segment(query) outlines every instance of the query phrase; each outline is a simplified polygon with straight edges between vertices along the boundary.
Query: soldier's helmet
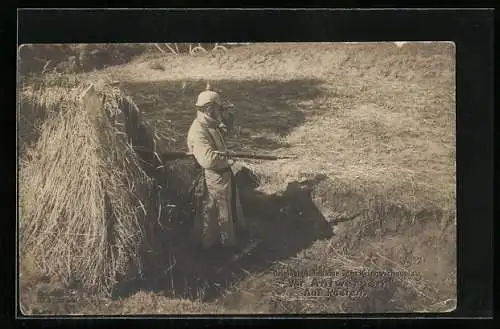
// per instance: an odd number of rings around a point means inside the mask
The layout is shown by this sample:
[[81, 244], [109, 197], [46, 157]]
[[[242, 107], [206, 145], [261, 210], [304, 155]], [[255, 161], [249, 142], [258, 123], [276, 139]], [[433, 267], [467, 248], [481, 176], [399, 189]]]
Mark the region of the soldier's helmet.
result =
[[219, 105], [222, 105], [222, 101], [220, 96], [217, 92], [210, 90], [205, 90], [198, 95], [196, 103], [196, 106], [200, 107], [205, 105], [209, 103], [215, 103]]

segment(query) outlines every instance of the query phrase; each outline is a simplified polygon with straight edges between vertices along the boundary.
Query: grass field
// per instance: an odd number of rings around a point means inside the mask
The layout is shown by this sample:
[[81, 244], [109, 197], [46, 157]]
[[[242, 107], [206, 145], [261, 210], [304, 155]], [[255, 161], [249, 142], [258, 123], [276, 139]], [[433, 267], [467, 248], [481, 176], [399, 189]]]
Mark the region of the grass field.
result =
[[[159, 137], [163, 150], [185, 150], [185, 135], [194, 115], [193, 101], [209, 79], [235, 107], [237, 129], [228, 142], [233, 150], [296, 155], [297, 159], [274, 161], [241, 161], [235, 166], [249, 168], [258, 176], [259, 184], [255, 188], [243, 187], [244, 207], [254, 231], [265, 241], [249, 256], [195, 287], [195, 297], [170, 292], [166, 289], [139, 289], [119, 298], [85, 296], [76, 290], [35, 277], [27, 279], [21, 294], [25, 310], [31, 313], [125, 314], [219, 313], [422, 312], [452, 310], [456, 304], [455, 181], [455, 56], [453, 43], [410, 43], [398, 48], [392, 43], [364, 43], [354, 44], [326, 43], [322, 44], [258, 44], [235, 48], [218, 55], [144, 57], [127, 64], [80, 75], [91, 80], [103, 78], [119, 82], [119, 87], [134, 100]], [[321, 284], [309, 276], [300, 281], [290, 282], [290, 271], [311, 271], [319, 267], [338, 273]], [[326, 290], [329, 297], [317, 297]]]

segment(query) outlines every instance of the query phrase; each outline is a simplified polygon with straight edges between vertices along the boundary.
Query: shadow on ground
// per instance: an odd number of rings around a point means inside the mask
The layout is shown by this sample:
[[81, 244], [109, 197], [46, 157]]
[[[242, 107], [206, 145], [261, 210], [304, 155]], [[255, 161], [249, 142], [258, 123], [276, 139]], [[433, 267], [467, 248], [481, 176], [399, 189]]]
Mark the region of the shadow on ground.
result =
[[[287, 135], [294, 128], [299, 126], [305, 122], [307, 116], [314, 115], [319, 109], [309, 108], [306, 112], [300, 108], [299, 102], [313, 100], [322, 94], [319, 86], [322, 82], [316, 79], [301, 79], [288, 81], [254, 80], [237, 81], [233, 80], [219, 80], [211, 82], [213, 87], [221, 92], [223, 98], [234, 105], [235, 121], [235, 130], [233, 136], [228, 138], [228, 145], [235, 150], [272, 150], [286, 146], [279, 142], [279, 138]], [[154, 125], [155, 129], [163, 132], [168, 131], [175, 140], [163, 141], [165, 148], [172, 150], [186, 150], [185, 137], [195, 115], [195, 109], [194, 104], [198, 93], [205, 89], [206, 81], [200, 80], [186, 80], [184, 81], [166, 81], [131, 83], [123, 83], [120, 88], [130, 95], [143, 113], [145, 118]]]
[[129, 281], [116, 288], [116, 297], [125, 297], [139, 290], [155, 291], [171, 297], [195, 299], [207, 302], [212, 301], [221, 295], [226, 289], [240, 280], [249, 272], [259, 272], [268, 269], [273, 263], [296, 256], [298, 252], [309, 247], [317, 240], [328, 239], [333, 236], [332, 226], [326, 220], [313, 202], [311, 195], [313, 187], [326, 178], [320, 174], [309, 181], [289, 183], [285, 191], [268, 196], [253, 189], [256, 185], [248, 170], [242, 170], [236, 176], [241, 193], [243, 210], [248, 221], [251, 238], [245, 240], [240, 248], [244, 249], [252, 241], [261, 241], [249, 254], [244, 253], [240, 259], [233, 261], [232, 254], [222, 250], [199, 251], [193, 249], [186, 243], [189, 223], [177, 227], [174, 234], [166, 232], [162, 247], [164, 251], [146, 260], [149, 264], [144, 263], [144, 276], [142, 280]]

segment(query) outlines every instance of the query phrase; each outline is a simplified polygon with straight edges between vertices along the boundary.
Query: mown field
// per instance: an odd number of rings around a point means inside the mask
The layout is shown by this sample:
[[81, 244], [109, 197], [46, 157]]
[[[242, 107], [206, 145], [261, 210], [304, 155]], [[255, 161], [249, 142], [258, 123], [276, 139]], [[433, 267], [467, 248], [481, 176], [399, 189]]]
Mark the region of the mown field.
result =
[[[258, 44], [231, 49], [223, 54], [208, 54], [196, 57], [167, 55], [155, 58], [143, 57], [126, 64], [79, 75], [82, 79], [97, 80], [102, 78], [119, 83], [118, 87], [133, 99], [158, 136], [162, 150], [185, 150], [185, 135], [194, 115], [194, 100], [209, 79], [235, 107], [237, 129], [228, 141], [232, 150], [298, 156], [294, 159], [274, 161], [239, 161], [236, 166], [248, 168], [259, 178], [255, 186], [241, 186], [245, 210], [254, 231], [264, 241], [252, 254], [207, 279], [204, 286], [187, 287], [197, 292], [190, 296], [170, 291], [167, 280], [154, 289], [140, 288], [120, 297], [87, 296], [70, 287], [28, 276], [21, 290], [25, 310], [31, 313], [126, 314], [219, 313], [306, 313], [450, 311], [456, 304], [455, 121], [455, 50], [451, 43], [410, 43], [398, 48], [392, 43], [368, 43], [352, 44], [327, 43], [323, 44]], [[328, 279], [305, 276], [298, 282], [289, 279], [292, 271], [310, 272], [319, 267], [337, 273]]]

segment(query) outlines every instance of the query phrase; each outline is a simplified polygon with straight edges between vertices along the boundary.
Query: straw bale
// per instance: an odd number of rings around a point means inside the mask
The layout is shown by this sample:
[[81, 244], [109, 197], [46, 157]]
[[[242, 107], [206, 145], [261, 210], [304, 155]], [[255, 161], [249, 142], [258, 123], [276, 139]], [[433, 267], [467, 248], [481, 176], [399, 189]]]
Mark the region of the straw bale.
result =
[[[154, 143], [136, 112], [129, 109], [123, 110], [124, 101], [132, 105], [117, 89], [91, 90], [92, 97], [80, 98], [81, 93], [87, 86], [81, 85], [74, 88], [60, 86], [31, 91], [32, 108], [43, 109], [44, 120], [39, 123], [36, 138], [32, 138], [32, 145], [26, 146], [20, 165], [20, 238], [21, 256], [30, 255], [36, 262], [35, 266], [43, 273], [60, 278], [68, 282], [77, 281], [89, 289], [109, 292], [115, 282], [127, 274], [146, 244], [151, 245], [151, 232], [155, 231], [153, 219], [158, 219], [162, 216], [160, 193], [154, 177], [146, 172], [155, 166], [142, 160], [136, 152], [134, 142], [147, 147], [154, 147]], [[104, 98], [96, 96], [106, 94]]]

